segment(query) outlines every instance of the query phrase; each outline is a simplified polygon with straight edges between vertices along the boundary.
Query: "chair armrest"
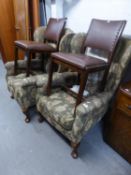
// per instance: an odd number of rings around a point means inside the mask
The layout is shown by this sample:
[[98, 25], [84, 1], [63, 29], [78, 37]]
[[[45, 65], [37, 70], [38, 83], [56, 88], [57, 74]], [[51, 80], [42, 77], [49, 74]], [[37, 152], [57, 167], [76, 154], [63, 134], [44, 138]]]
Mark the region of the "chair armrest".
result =
[[77, 106], [76, 111], [76, 115], [75, 122], [74, 120], [72, 131], [73, 129], [73, 137], [75, 142], [80, 142], [80, 141], [85, 133], [93, 126], [103, 117], [107, 110], [109, 102], [111, 98], [112, 94], [111, 92], [103, 92], [103, 93], [96, 94], [98, 95], [88, 97], [88, 99], [79, 105]]
[[[14, 61], [10, 61], [6, 63], [5, 66], [7, 72], [6, 75], [9, 76], [14, 75]], [[26, 61], [24, 60], [18, 60], [18, 65], [20, 68], [25, 69], [26, 67]], [[21, 70], [21, 72], [22, 72], [22, 71]]]
[[[73, 72], [66, 72], [60, 73], [56, 72], [53, 74], [53, 78], [52, 85], [54, 87], [58, 87], [62, 85], [73, 84], [76, 82], [77, 78], [77, 73]], [[44, 85], [45, 84], [47, 85], [48, 78], [48, 74], [44, 74], [44, 76], [40, 75], [38, 75], [36, 79], [37, 79], [36, 83], [37, 87], [40, 87]]]
[[13, 80], [12, 86], [16, 87], [17, 86], [23, 87], [32, 86], [36, 86], [36, 76], [32, 76], [30, 77], [26, 77], [22, 79], [19, 79]]
[[[14, 75], [14, 61], [9, 61], [11, 62], [7, 62], [5, 65], [6, 71], [7, 71], [6, 75], [7, 77], [10, 76]], [[18, 75], [20, 73], [24, 73], [26, 69], [27, 65], [27, 64], [26, 60], [18, 60], [18, 65], [19, 69], [18, 70]], [[41, 60], [37, 58], [36, 59], [32, 59], [31, 64], [32, 69], [36, 70], [34, 69], [40, 69], [41, 64]]]
[[[20, 86], [22, 87], [31, 86], [33, 85], [39, 87], [46, 86], [47, 84], [48, 78], [48, 74], [40, 74], [42, 75], [38, 75], [22, 78], [24, 79], [18, 79], [14, 80], [13, 84], [15, 85], [13, 86]], [[64, 73], [54, 73], [53, 82], [52, 86], [54, 87], [58, 87], [62, 84], [70, 83], [70, 79], [71, 81], [73, 77], [75, 80], [76, 74], [77, 73], [71, 72], [66, 72]]]
[[6, 75], [7, 77], [13, 75], [14, 73], [14, 61], [10, 61], [10, 62], [5, 63]]

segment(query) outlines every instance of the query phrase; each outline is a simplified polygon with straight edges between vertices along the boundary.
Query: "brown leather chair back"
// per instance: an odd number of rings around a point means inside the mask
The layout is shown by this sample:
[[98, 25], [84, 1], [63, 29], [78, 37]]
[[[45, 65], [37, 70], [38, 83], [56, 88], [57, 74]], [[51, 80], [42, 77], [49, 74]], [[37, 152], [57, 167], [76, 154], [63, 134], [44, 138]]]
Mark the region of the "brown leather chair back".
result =
[[59, 44], [61, 36], [62, 36], [64, 27], [65, 27], [66, 22], [67, 18], [62, 18], [58, 19], [54, 18], [50, 18], [48, 23], [47, 26], [44, 36], [45, 41], [56, 43], [57, 50], [59, 45]]
[[108, 59], [109, 65], [112, 59], [112, 56], [113, 54], [119, 39], [123, 31], [126, 24], [126, 22], [125, 20], [117, 21], [111, 21], [95, 19], [92, 19], [87, 35], [84, 44], [83, 49], [84, 52], [87, 47], [98, 49], [99, 49], [108, 53], [107, 57]]

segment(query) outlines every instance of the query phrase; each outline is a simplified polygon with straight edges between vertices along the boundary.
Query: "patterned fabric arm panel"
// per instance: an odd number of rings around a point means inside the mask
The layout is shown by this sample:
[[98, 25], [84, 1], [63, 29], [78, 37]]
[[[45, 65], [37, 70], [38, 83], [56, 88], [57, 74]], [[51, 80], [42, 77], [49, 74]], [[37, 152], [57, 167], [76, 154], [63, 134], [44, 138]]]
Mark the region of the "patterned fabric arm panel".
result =
[[20, 79], [13, 80], [12, 87], [16, 88], [15, 87], [17, 86], [24, 87], [36, 85], [36, 77], [38, 76], [32, 76], [28, 77], [24, 77]]
[[[25, 89], [31, 86], [33, 87], [33, 86], [37, 88], [42, 87], [47, 85], [48, 75], [49, 74], [44, 74], [33, 76], [28, 77], [24, 77], [24, 74], [21, 74], [17, 76], [23, 76], [23, 78], [18, 78], [17, 80], [17, 78], [12, 80], [10, 76], [10, 80], [8, 80], [9, 84], [10, 84], [9, 87], [10, 87], [14, 90], [11, 91], [14, 92], [18, 87], [22, 88], [26, 88]], [[59, 87], [58, 86], [66, 84], [66, 85], [69, 84], [69, 85], [74, 84], [77, 80], [77, 74], [72, 72], [67, 72], [63, 73], [54, 73], [53, 80], [53, 84], [51, 84], [55, 87]]]
[[[28, 109], [28, 107], [30, 107], [36, 104], [36, 94], [38, 94], [40, 88], [44, 93], [44, 87], [46, 88], [48, 76], [47, 74], [42, 74], [44, 75], [38, 75], [26, 78], [25, 78], [21, 80], [20, 79], [13, 83], [13, 86], [11, 86], [13, 90], [12, 91], [15, 98], [16, 99], [23, 110]], [[65, 73], [54, 73], [53, 80], [53, 86], [57, 87], [62, 84], [66, 83], [70, 83], [70, 81], [71, 81], [77, 77], [75, 73], [69, 72]]]
[[13, 94], [15, 99], [16, 99], [23, 111], [25, 111], [30, 107], [35, 105], [36, 103], [35, 96], [36, 98], [36, 89], [37, 89], [35, 85], [31, 85], [29, 86], [24, 87], [18, 86], [17, 85], [14, 89], [14, 90]]
[[22, 90], [23, 87], [27, 88], [31, 86], [36, 86], [36, 81], [34, 80], [36, 80], [35, 76], [28, 77], [27, 78], [25, 73], [24, 73], [20, 73], [22, 74], [18, 74], [17, 76], [8, 76], [7, 81], [7, 85], [8, 89], [12, 95], [13, 97], [14, 95], [15, 90], [19, 87], [21, 87]]
[[[6, 71], [8, 71], [6, 72], [6, 77], [10, 76], [14, 74], [14, 61], [10, 61], [10, 62], [8, 62], [5, 64]], [[26, 61], [25, 60], [18, 60], [18, 65], [19, 67], [24, 69], [26, 67]], [[17, 70], [20, 71], [21, 74], [23, 72], [22, 70]], [[25, 72], [25, 71], [24, 72]]]
[[[53, 79], [52, 86], [57, 87], [61, 85], [69, 84], [70, 85], [74, 84], [77, 80], [77, 74], [75, 72], [71, 72], [57, 73], [57, 72], [53, 74]], [[36, 83], [37, 87], [41, 87], [44, 85], [42, 84], [47, 84], [47, 80], [48, 74], [44, 74], [44, 76], [40, 75], [37, 75], [36, 78]]]
[[[39, 75], [28, 77], [21, 79], [20, 79], [13, 81], [12, 86], [9, 86], [13, 89], [11, 91], [13, 94], [15, 99], [16, 99], [23, 110], [28, 109], [28, 107], [30, 107], [36, 104], [36, 94], [39, 89], [42, 89], [42, 93], [44, 91], [44, 87], [46, 88], [48, 77], [48, 75], [47, 74]], [[66, 83], [70, 84], [74, 81], [71, 80], [74, 80], [75, 81], [77, 77], [76, 73], [71, 72], [67, 72], [65, 73], [54, 73], [53, 80], [53, 86], [57, 87], [62, 84]]]
[[84, 102], [79, 105], [76, 109], [76, 117], [73, 125], [72, 132], [72, 136], [73, 140], [75, 143], [79, 143], [83, 136], [91, 127], [95, 125], [95, 123], [99, 121], [104, 115], [106, 111], [109, 104], [110, 99], [111, 97], [111, 93], [109, 92], [102, 92], [104, 93], [100, 93], [95, 96], [91, 96]]
[[[7, 70], [6, 77], [14, 75], [14, 61], [9, 61], [11, 62], [8, 62], [5, 64], [6, 72]], [[17, 70], [18, 74], [23, 73], [24, 73], [26, 69], [26, 64], [27, 66], [26, 61], [27, 60], [18, 60], [18, 67], [21, 68]], [[40, 59], [33, 59], [31, 62], [31, 67], [34, 68], [39, 68], [41, 63]]]
[[[37, 75], [28, 77], [24, 77], [24, 73], [22, 77], [22, 74], [18, 75], [20, 77], [21, 75], [22, 79], [18, 78], [19, 79], [13, 79], [12, 85], [11, 83], [10, 83], [12, 87], [16, 88], [16, 86], [25, 87], [31, 86], [34, 85], [37, 87], [41, 87], [45, 84], [47, 84], [48, 76], [48, 74], [44, 73], [46, 74]], [[53, 80], [54, 85], [56, 83], [54, 82], [59, 82], [60, 84], [63, 83], [64, 80], [63, 79], [64, 75], [61, 75], [61, 73], [54, 73]], [[67, 73], [70, 77], [70, 73], [71, 72]]]

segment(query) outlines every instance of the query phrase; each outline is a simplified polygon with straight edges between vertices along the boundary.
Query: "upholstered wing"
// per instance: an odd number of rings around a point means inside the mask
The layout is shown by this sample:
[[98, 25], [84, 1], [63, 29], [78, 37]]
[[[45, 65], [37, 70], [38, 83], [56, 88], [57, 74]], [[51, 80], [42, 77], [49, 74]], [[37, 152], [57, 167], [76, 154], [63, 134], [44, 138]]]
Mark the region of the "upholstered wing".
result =
[[74, 141], [78, 143], [82, 138], [85, 133], [97, 122], [103, 117], [106, 112], [109, 105], [109, 103], [117, 88], [121, 80], [125, 70], [129, 62], [130, 60], [131, 62], [131, 41], [130, 39], [125, 37], [126, 38], [122, 38], [122, 40], [117, 48], [114, 58], [109, 71], [108, 79], [106, 84], [105, 91], [102, 93], [96, 94], [98, 95], [88, 97], [87, 99], [76, 108], [76, 117], [73, 125], [72, 132], [72, 137], [74, 140]]

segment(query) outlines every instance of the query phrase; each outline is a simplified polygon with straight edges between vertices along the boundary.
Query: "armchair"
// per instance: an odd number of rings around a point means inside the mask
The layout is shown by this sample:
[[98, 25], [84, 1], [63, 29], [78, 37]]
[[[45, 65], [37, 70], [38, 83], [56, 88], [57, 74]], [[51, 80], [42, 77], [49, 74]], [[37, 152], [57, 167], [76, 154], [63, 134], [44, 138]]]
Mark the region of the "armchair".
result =
[[[47, 84], [47, 74], [50, 61], [49, 57], [44, 58], [45, 63], [43, 63], [45, 72], [44, 73], [41, 71], [41, 67], [42, 61], [41, 62], [42, 55], [40, 54], [36, 54], [37, 58], [31, 60], [32, 67], [33, 73], [36, 75], [31, 75], [30, 77], [26, 77], [26, 60], [18, 60], [18, 64], [19, 68], [17, 73], [19, 73], [18, 75], [14, 75], [14, 61], [6, 63], [5, 65], [7, 72], [6, 76], [7, 84], [8, 88], [11, 93], [11, 96], [16, 99], [26, 117], [25, 118], [25, 122], [30, 122], [29, 108], [35, 105], [36, 103], [36, 98], [35, 100], [36, 94], [36, 89], [44, 86], [44, 84]], [[70, 51], [71, 46], [69, 43], [71, 42], [69, 42], [73, 37], [75, 35], [71, 29], [66, 28], [65, 27], [64, 32], [59, 44], [59, 50], [67, 52]], [[38, 42], [40, 41], [42, 42], [43, 41], [45, 28], [44, 27], [40, 27], [35, 31], [34, 36], [34, 40]], [[59, 81], [60, 73], [57, 72], [60, 72], [67, 71], [67, 68], [66, 71], [63, 67], [59, 66], [59, 68], [56, 68], [56, 72], [57, 71], [54, 76], [54, 79], [58, 79]], [[36, 68], [39, 69], [34, 71], [34, 67], [36, 70]], [[42, 118], [38, 119], [41, 120], [41, 119]]]
[[[47, 87], [47, 92], [49, 96], [51, 92], [51, 84], [53, 72], [53, 69], [54, 63], [61, 64], [62, 64], [78, 72], [79, 76], [80, 86], [79, 91], [77, 95], [76, 106], [81, 103], [83, 97], [83, 93], [85, 88], [88, 76], [88, 74], [101, 71], [103, 70], [104, 75], [103, 76], [103, 81], [102, 81], [100, 89], [104, 90], [104, 85], [106, 81], [106, 79], [110, 66], [114, 52], [116, 46], [126, 24], [126, 21], [109, 21], [96, 19], [92, 19], [87, 35], [84, 42], [82, 46], [82, 50], [84, 53], [87, 49], [87, 54], [86, 56], [83, 52], [82, 54], [77, 54], [57, 52], [51, 54], [52, 59], [51, 60], [49, 75]], [[94, 54], [92, 54], [90, 50], [95, 50]], [[108, 35], [105, 33], [108, 32]], [[99, 53], [99, 57], [98, 55], [97, 53]]]
[[112, 98], [115, 92], [118, 87], [125, 70], [128, 64], [131, 59], [131, 39], [127, 37], [123, 37], [119, 42], [115, 51], [109, 71], [107, 77], [107, 83], [105, 84], [105, 88], [103, 92], [96, 92], [90, 93], [89, 88], [88, 89], [89, 93], [88, 98], [84, 99], [84, 101], [77, 106], [76, 107], [75, 114], [74, 112], [76, 100], [76, 98], [62, 90], [56, 90], [52, 89], [52, 92], [50, 96], [48, 96], [41, 92], [37, 93], [37, 109], [48, 122], [67, 138], [71, 143], [72, 150], [71, 154], [73, 158], [77, 158], [78, 156], [78, 148], [81, 141], [83, 137], [88, 131], [91, 128], [99, 121], [101, 120], [101, 119], [105, 114]]

